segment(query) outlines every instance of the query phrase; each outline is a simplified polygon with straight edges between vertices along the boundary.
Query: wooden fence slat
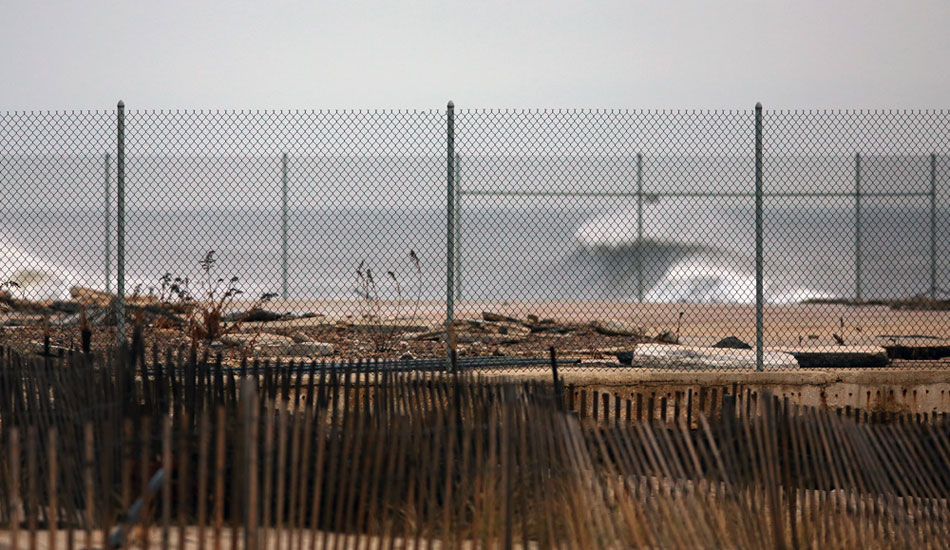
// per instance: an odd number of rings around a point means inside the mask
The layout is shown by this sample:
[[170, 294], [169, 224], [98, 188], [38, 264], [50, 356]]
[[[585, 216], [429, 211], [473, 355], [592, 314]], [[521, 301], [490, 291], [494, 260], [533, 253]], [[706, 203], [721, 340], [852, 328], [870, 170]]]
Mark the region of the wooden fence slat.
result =
[[59, 526], [58, 515], [58, 451], [57, 430], [56, 426], [51, 426], [48, 432], [47, 464], [48, 472], [48, 483], [47, 526], [49, 537], [48, 546], [49, 550], [57, 550], [57, 531]]
[[139, 478], [140, 494], [143, 501], [143, 508], [140, 514], [139, 522], [140, 528], [140, 547], [144, 550], [150, 547], [151, 510], [157, 509], [156, 499], [149, 498], [149, 483], [153, 473], [153, 441], [151, 429], [151, 417], [145, 414], [141, 419], [140, 437]]
[[202, 410], [199, 423], [198, 474], [197, 503], [197, 526], [198, 550], [205, 550], [206, 544], [206, 534], [208, 491], [208, 465], [210, 421], [208, 415], [208, 407]]
[[[288, 534], [286, 547], [292, 548], [294, 543], [298, 502], [298, 495], [301, 489], [300, 479], [301, 462], [300, 458], [303, 434], [301, 414], [298, 410], [299, 401], [295, 398], [289, 404], [291, 408], [293, 426], [291, 432], [290, 474], [289, 481], [289, 502], [286, 515]], [[299, 389], [299, 375], [297, 381]]]
[[276, 403], [278, 407], [278, 433], [276, 475], [276, 496], [274, 529], [275, 533], [275, 544], [277, 548], [282, 548], [283, 532], [283, 518], [286, 480], [288, 427], [288, 411], [284, 399], [280, 399]]
[[599, 415], [600, 393], [598, 390], [592, 390], [592, 417], [595, 422], [598, 420]]
[[215, 465], [214, 474], [215, 478], [214, 501], [214, 541], [213, 546], [214, 550], [222, 550], [222, 531], [224, 515], [225, 450], [226, 438], [225, 416], [226, 412], [225, 405], [218, 406], [215, 427]]
[[[186, 536], [187, 508], [189, 500], [189, 482], [188, 471], [191, 460], [191, 452], [188, 442], [188, 434], [190, 430], [189, 415], [187, 411], [183, 411], [179, 419], [178, 447], [176, 461], [178, 493], [177, 512], [178, 550], [184, 550]], [[197, 410], [197, 396], [194, 395], [192, 410]]]
[[296, 543], [292, 548], [303, 550], [303, 534], [306, 529], [307, 494], [303, 489], [310, 487], [309, 481], [313, 473], [311, 469], [307, 467], [310, 463], [310, 454], [313, 441], [313, 425], [314, 411], [312, 407], [312, 380], [315, 369], [315, 361], [310, 361], [310, 375], [311, 380], [303, 413], [305, 418], [303, 432], [303, 449], [300, 461], [301, 467], [301, 477], [299, 481], [301, 488], [297, 501], [295, 522], [297, 530], [296, 537]]
[[39, 503], [38, 484], [37, 441], [38, 435], [36, 425], [31, 425], [28, 430], [27, 447], [27, 468], [28, 472], [27, 487], [28, 494], [27, 507], [27, 520], [29, 535], [29, 546], [30, 550], [36, 550], [37, 546], [37, 518]]
[[259, 548], [258, 517], [260, 503], [258, 499], [259, 484], [258, 473], [259, 425], [259, 408], [256, 402], [256, 393], [253, 382], [245, 379], [242, 388], [242, 399], [244, 408], [246, 432], [244, 445], [245, 449], [244, 453], [247, 458], [247, 467], [246, 486], [247, 496], [245, 504], [245, 519], [246, 533], [245, 548], [255, 550]]
[[262, 500], [263, 505], [261, 525], [264, 529], [259, 538], [262, 548], [267, 548], [272, 524], [271, 512], [274, 507], [272, 490], [274, 478], [273, 469], [275, 448], [274, 447], [274, 425], [275, 405], [263, 394], [265, 415], [262, 420], [264, 424], [264, 457]]
[[161, 488], [161, 546], [162, 550], [169, 550], [170, 546], [170, 535], [172, 484], [172, 418], [169, 414], [162, 417], [162, 435], [161, 439], [162, 459], [162, 467], [165, 477], [164, 483]]
[[694, 420], [694, 391], [692, 387], [687, 388], [686, 415], [685, 420], [687, 428], [691, 429], [693, 428]]
[[123, 443], [121, 451], [121, 461], [122, 465], [121, 480], [121, 508], [126, 511], [131, 507], [132, 501], [132, 471], [133, 435], [134, 431], [132, 418], [128, 417], [123, 420]]
[[10, 498], [11, 508], [9, 511], [10, 534], [11, 548], [15, 550], [19, 549], [20, 513], [22, 509], [22, 501], [20, 493], [20, 451], [19, 430], [15, 425], [9, 429], [9, 460], [10, 482]]

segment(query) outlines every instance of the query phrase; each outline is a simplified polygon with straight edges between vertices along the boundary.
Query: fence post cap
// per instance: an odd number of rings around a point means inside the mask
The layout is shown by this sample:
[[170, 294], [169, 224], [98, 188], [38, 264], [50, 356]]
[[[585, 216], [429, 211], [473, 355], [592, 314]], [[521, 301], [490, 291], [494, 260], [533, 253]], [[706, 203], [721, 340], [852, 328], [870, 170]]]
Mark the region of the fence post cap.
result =
[[447, 105], [447, 108], [450, 109], [454, 109], [454, 102], [451, 100], [450, 100]]
[[123, 100], [119, 100], [117, 105], [120, 109], [125, 107], [124, 101]]
[[755, 106], [755, 109], [758, 110], [762, 110], [762, 106], [761, 102], [757, 102]]

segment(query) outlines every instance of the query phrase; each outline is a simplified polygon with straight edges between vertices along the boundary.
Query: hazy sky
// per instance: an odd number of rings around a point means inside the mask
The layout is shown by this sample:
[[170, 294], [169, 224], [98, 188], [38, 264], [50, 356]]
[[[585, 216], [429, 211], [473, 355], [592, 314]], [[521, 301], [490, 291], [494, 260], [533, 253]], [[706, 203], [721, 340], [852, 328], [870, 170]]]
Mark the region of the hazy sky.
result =
[[111, 108], [122, 97], [130, 108], [322, 108], [442, 108], [449, 98], [461, 107], [749, 108], [758, 100], [770, 108], [938, 108], [950, 106], [950, 0], [801, 0], [793, 2], [692, 1], [594, 2], [519, 1], [361, 2], [60, 1], [0, 0], [0, 110]]

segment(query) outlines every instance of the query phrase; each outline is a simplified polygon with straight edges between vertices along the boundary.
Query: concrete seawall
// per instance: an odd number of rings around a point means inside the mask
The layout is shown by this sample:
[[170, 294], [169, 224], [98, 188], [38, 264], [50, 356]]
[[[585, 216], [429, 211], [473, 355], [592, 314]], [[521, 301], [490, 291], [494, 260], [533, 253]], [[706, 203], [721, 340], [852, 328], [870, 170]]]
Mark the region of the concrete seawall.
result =
[[[688, 394], [698, 395], [701, 389], [724, 388], [731, 392], [735, 388], [747, 389], [760, 393], [766, 390], [781, 399], [788, 398], [790, 404], [825, 407], [833, 409], [848, 407], [865, 411], [910, 414], [950, 413], [950, 370], [903, 370], [896, 368], [868, 371], [822, 371], [812, 370], [792, 372], [701, 372], [651, 371], [640, 369], [601, 368], [563, 368], [560, 373], [566, 385], [573, 385], [576, 390], [595, 391], [622, 397], [647, 392], [673, 401], [679, 392], [684, 400]], [[542, 379], [551, 377], [549, 372], [536, 371], [509, 375], [518, 378]]]

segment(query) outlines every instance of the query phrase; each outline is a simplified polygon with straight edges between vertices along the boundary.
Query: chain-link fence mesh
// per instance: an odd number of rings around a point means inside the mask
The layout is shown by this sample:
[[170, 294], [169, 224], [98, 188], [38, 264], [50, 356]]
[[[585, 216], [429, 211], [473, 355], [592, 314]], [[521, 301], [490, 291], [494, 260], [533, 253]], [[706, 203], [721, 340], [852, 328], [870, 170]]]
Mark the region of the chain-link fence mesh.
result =
[[950, 323], [947, 307], [950, 258], [946, 243], [950, 234], [947, 158], [950, 118], [947, 112], [857, 112], [768, 112], [764, 115], [765, 153], [764, 173], [766, 234], [765, 247], [765, 283], [775, 289], [765, 313], [766, 343], [773, 346], [856, 345], [887, 346], [897, 358], [935, 358], [941, 355], [926, 350], [947, 345]]
[[[115, 292], [115, 195], [116, 113], [107, 111], [86, 112], [8, 112], [0, 114], [0, 267], [1, 316], [5, 341], [29, 344], [40, 340], [50, 325], [79, 311], [71, 302], [70, 287], [77, 284], [111, 292]], [[97, 331], [97, 344], [104, 345], [115, 340], [107, 326]], [[64, 341], [75, 340], [75, 330], [58, 333]]]
[[[87, 329], [96, 348], [115, 341], [116, 244], [124, 237], [129, 332], [139, 325], [149, 343], [197, 346], [233, 357], [444, 357], [447, 299], [452, 298], [458, 356], [543, 357], [554, 346], [560, 356], [599, 364], [625, 362], [648, 367], [750, 368], [756, 336], [755, 112], [591, 111], [582, 110], [338, 111], [125, 111], [125, 235], [118, 235], [116, 112], [13, 112], [0, 114], [0, 168], [4, 339], [11, 343], [80, 347]], [[948, 209], [948, 112], [765, 112], [763, 118], [763, 368], [798, 369], [821, 352], [828, 367], [879, 363], [883, 347], [891, 357], [939, 360], [950, 343]], [[454, 115], [454, 157], [448, 157], [447, 119]], [[448, 236], [448, 202], [454, 202], [454, 231]], [[448, 174], [454, 174], [454, 196], [448, 201]], [[450, 264], [455, 288], [446, 289]], [[455, 257], [446, 255], [451, 236]]]
[[482, 111], [460, 113], [458, 129], [462, 170], [462, 304], [472, 311], [498, 310], [511, 317], [537, 316], [534, 330], [568, 354], [611, 359], [631, 341], [712, 345], [725, 336], [754, 337], [754, 268], [753, 197], [750, 192], [754, 169], [750, 113], [732, 112], [695, 113], [606, 111]]
[[[232, 315], [255, 308], [283, 316], [268, 325], [281, 335], [323, 342], [330, 338], [338, 353], [376, 354], [393, 352], [397, 336], [423, 321], [425, 326], [442, 321], [440, 281], [444, 281], [445, 243], [444, 173], [445, 113], [436, 112], [132, 112], [128, 113], [129, 285], [162, 294], [162, 276], [167, 287], [187, 279], [188, 293], [200, 301], [223, 297], [231, 286], [241, 291], [231, 302]], [[367, 330], [341, 338], [336, 327], [346, 324]], [[300, 344], [296, 353], [309, 354], [308, 347]], [[238, 335], [226, 335], [241, 345]]]

